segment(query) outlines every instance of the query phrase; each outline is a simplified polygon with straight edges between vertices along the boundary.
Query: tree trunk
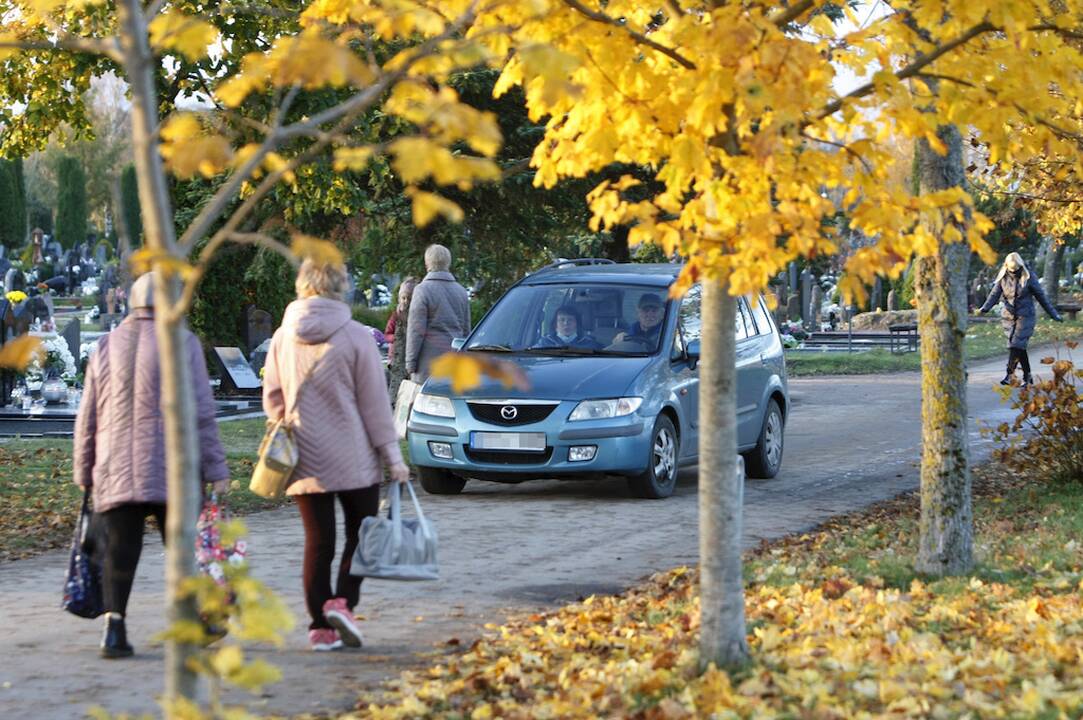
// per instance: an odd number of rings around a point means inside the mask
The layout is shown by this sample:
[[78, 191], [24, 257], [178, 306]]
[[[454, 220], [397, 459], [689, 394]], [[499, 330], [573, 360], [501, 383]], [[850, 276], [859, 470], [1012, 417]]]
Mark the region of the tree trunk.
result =
[[[170, 322], [167, 316], [179, 297], [179, 282], [175, 277], [169, 282], [158, 283], [155, 289], [155, 322], [161, 374], [161, 408], [164, 422], [167, 484], [166, 557], [166, 587], [167, 619], [170, 626], [180, 621], [199, 622], [194, 598], [180, 599], [180, 585], [195, 572], [194, 552], [195, 530], [201, 499], [201, 479], [199, 471], [199, 451], [191, 370], [187, 361], [186, 332], [183, 321]], [[157, 134], [158, 122], [154, 72], [157, 65], [148, 45], [146, 20], [139, 0], [122, 0], [117, 6], [124, 63], [131, 94], [132, 141], [146, 245], [152, 250], [179, 257], [165, 172], [158, 150]], [[198, 649], [196, 645], [169, 640], [166, 645], [165, 672], [165, 696], [167, 717], [174, 714], [171, 703], [181, 698], [195, 699], [198, 677], [188, 664]]]
[[724, 283], [708, 279], [703, 282], [702, 317], [702, 353], [700, 362], [699, 441], [699, 533], [701, 622], [700, 639], [700, 665], [705, 669], [711, 662], [722, 669], [742, 665], [748, 658], [744, 608], [742, 562], [743, 462], [737, 454], [735, 321], [736, 301]]
[[[920, 537], [916, 569], [937, 576], [963, 574], [972, 569], [973, 524], [969, 465], [964, 341], [967, 324], [966, 288], [970, 251], [966, 243], [940, 244], [935, 256], [919, 258], [916, 263], [915, 294], [917, 299], [922, 371], [922, 433]], [[928, 193], [962, 185], [963, 179], [962, 138], [954, 124], [938, 127], [937, 136], [949, 151], [943, 157], [934, 152], [924, 139], [918, 143], [918, 180], [921, 193]], [[940, 228], [929, 228], [937, 235]]]
[[1045, 263], [1043, 283], [1045, 291], [1051, 303], [1055, 305], [1058, 299], [1060, 273], [1066, 249], [1066, 243], [1062, 241], [1047, 251]]

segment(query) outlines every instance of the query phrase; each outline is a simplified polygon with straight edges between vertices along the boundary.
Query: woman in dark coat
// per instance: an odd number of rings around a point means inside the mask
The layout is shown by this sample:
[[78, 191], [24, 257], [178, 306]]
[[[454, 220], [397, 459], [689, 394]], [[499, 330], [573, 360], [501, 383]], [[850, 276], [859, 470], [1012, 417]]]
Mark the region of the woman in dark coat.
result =
[[558, 308], [550, 325], [550, 330], [549, 334], [542, 336], [534, 347], [539, 348], [580, 348], [588, 350], [598, 350], [603, 347], [601, 343], [582, 332], [581, 316], [578, 310], [574, 305], [566, 304]]
[[1027, 352], [1027, 345], [1034, 330], [1036, 319], [1034, 303], [1036, 298], [1050, 317], [1059, 322], [1064, 321], [1052, 305], [1037, 279], [1027, 268], [1020, 255], [1014, 252], [1008, 255], [997, 277], [992, 290], [979, 312], [987, 312], [998, 302], [1002, 302], [1002, 324], [1010, 347], [1006, 375], [1001, 384], [1010, 385], [1017, 365], [1022, 365], [1024, 384], [1032, 383], [1031, 369]]

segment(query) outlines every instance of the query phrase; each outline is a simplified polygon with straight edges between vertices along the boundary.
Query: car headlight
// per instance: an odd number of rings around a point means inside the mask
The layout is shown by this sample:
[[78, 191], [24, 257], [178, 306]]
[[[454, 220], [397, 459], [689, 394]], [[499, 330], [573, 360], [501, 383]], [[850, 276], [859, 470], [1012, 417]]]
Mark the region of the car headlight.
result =
[[441, 417], [454, 418], [455, 414], [451, 398], [421, 393], [415, 397], [413, 409], [420, 413]]
[[605, 419], [626, 416], [635, 412], [640, 406], [643, 398], [635, 397], [601, 400], [590, 400], [580, 402], [569, 417], [569, 421], [575, 421]]

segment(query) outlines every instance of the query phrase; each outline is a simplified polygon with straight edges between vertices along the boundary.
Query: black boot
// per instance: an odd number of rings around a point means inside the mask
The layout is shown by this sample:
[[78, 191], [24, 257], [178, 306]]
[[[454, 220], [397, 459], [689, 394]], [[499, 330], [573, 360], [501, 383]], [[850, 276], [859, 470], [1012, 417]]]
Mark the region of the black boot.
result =
[[133, 656], [133, 648], [127, 643], [125, 622], [123, 617], [109, 614], [106, 617], [106, 623], [102, 639], [100, 652], [102, 657], [108, 659], [113, 659]]
[[1033, 380], [1032, 376], [1029, 372], [1025, 372], [1023, 378], [1023, 385], [1033, 385]]

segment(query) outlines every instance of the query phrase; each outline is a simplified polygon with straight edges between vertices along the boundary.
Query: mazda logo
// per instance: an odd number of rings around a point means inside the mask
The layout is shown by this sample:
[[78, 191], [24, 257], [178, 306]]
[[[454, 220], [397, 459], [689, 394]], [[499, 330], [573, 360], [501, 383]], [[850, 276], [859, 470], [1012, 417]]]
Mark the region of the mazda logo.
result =
[[501, 408], [500, 412], [503, 419], [508, 420], [513, 420], [517, 417], [518, 413], [517, 408], [513, 405], [506, 405]]

